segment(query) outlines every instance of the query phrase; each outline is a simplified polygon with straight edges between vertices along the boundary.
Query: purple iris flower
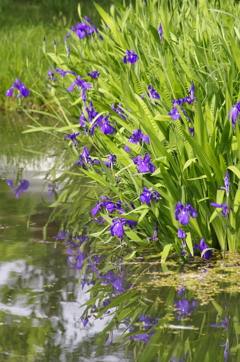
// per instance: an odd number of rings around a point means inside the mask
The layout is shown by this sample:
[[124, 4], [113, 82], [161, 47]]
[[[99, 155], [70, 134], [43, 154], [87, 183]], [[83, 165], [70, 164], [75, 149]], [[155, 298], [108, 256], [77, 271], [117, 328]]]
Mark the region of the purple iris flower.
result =
[[101, 121], [100, 128], [103, 134], [107, 135], [107, 134], [111, 135], [115, 133], [115, 129], [112, 127], [111, 122], [107, 119], [108, 117], [108, 115], [102, 123]]
[[219, 208], [222, 208], [222, 212], [221, 214], [222, 216], [227, 218], [228, 216], [229, 211], [228, 206], [228, 202], [227, 202], [220, 204], [214, 203], [210, 203], [211, 206]]
[[[71, 30], [74, 31], [79, 38], [79, 39], [83, 39], [86, 37], [84, 36], [91, 35], [95, 31], [91, 26], [83, 22], [84, 23], [79, 23], [75, 26], [72, 26]], [[70, 35], [70, 34], [71, 33], [67, 34]]]
[[191, 97], [194, 97], [195, 91], [195, 87], [193, 82], [190, 87], [189, 93]]
[[124, 286], [123, 288], [124, 281], [121, 275], [116, 276], [112, 270], [109, 271], [103, 275], [102, 280], [102, 284], [109, 285], [107, 284], [111, 284], [114, 290], [114, 293], [122, 293], [124, 290]]
[[167, 114], [170, 116], [171, 116], [172, 120], [176, 120], [180, 118], [180, 114], [177, 108], [175, 107], [171, 108], [173, 109]]
[[228, 198], [229, 194], [229, 191], [230, 181], [228, 172], [227, 171], [224, 179], [224, 183], [225, 187], [220, 187], [220, 189], [225, 189], [225, 190]]
[[[195, 244], [194, 247], [194, 249], [199, 249], [200, 253], [201, 253], [206, 249], [208, 249], [208, 247], [204, 240], [204, 238], [201, 238], [200, 241], [199, 245]], [[212, 251], [211, 250], [207, 250], [203, 255], [203, 258], [207, 260], [209, 260], [212, 254]]]
[[122, 119], [126, 120], [125, 112], [123, 110], [120, 106], [121, 106], [120, 102], [116, 108], [114, 104], [111, 105], [111, 109], [115, 111]]
[[77, 143], [76, 138], [80, 133], [71, 133], [73, 134], [69, 134], [64, 137], [64, 140], [68, 138], [70, 138], [73, 142], [75, 147], [76, 146], [78, 145], [78, 141]]
[[149, 90], [148, 95], [149, 97], [155, 99], [160, 99], [160, 96], [157, 92], [153, 87], [154, 86], [150, 85], [149, 84], [148, 89]]
[[89, 76], [93, 79], [95, 80], [96, 79], [100, 76], [100, 73], [96, 71], [92, 71], [90, 74], [90, 72], [86, 74]]
[[180, 228], [178, 228], [178, 238], [183, 239], [188, 235]]
[[92, 85], [89, 83], [85, 82], [85, 81], [83, 78], [82, 80], [80, 76], [77, 76], [77, 77], [74, 81], [68, 88], [68, 92], [72, 92], [75, 86], [77, 86], [79, 90], [80, 91], [88, 89], [92, 89]]
[[144, 143], [145, 142], [150, 145], [150, 139], [148, 135], [144, 135], [139, 128], [138, 130], [134, 129], [133, 133], [130, 137], [128, 141], [128, 142], [136, 144], [139, 144], [141, 140], [143, 145]]
[[54, 82], [58, 79], [57, 78], [54, 73], [51, 69], [49, 69], [48, 74], [48, 79]]
[[118, 238], [122, 238], [124, 234], [124, 230], [123, 226], [124, 224], [122, 220], [123, 219], [117, 218], [119, 219], [114, 219], [112, 220], [112, 224], [110, 228], [110, 231], [112, 236], [116, 235]]
[[6, 181], [6, 182], [10, 187], [15, 194], [16, 198], [19, 198], [23, 192], [24, 193], [27, 190], [30, 184], [27, 180], [21, 179], [23, 180], [18, 180], [17, 186], [18, 187], [14, 188], [13, 181], [9, 180]]
[[190, 221], [190, 217], [195, 218], [199, 215], [198, 214], [196, 210], [189, 204], [185, 206], [179, 201], [177, 202], [175, 213], [175, 219], [179, 221], [182, 225], [188, 225], [189, 221]]
[[61, 69], [57, 68], [55, 68], [55, 71], [61, 75], [63, 79], [66, 75], [67, 74], [72, 74], [76, 76], [76, 73], [72, 71], [65, 71]]
[[133, 66], [139, 58], [140, 57], [136, 54], [135, 53], [133, 49], [132, 51], [126, 50], [126, 54], [123, 59], [124, 64], [125, 63], [130, 62]]
[[25, 98], [29, 96], [30, 92], [20, 80], [16, 78], [10, 89], [7, 91], [6, 91], [5, 95], [8, 97], [12, 97], [14, 89], [14, 88], [17, 89], [19, 94], [18, 93], [17, 99], [21, 97], [21, 96], [25, 97]]
[[139, 154], [136, 158], [132, 157], [134, 164], [138, 165], [138, 171], [141, 173], [149, 172], [153, 173], [154, 172], [156, 168], [150, 161], [150, 157], [148, 153], [144, 156], [143, 160]]
[[149, 237], [146, 239], [154, 241], [158, 241], [158, 236], [157, 238], [158, 231], [158, 227], [156, 227], [155, 229], [154, 227], [154, 232], [153, 237]]
[[181, 300], [176, 299], [174, 305], [176, 309], [175, 315], [176, 315], [178, 321], [179, 321], [184, 318], [187, 317], [195, 311], [197, 307], [197, 301], [193, 299], [193, 300], [190, 301], [186, 298], [179, 299]]
[[48, 184], [48, 192], [50, 196], [52, 196], [57, 188], [58, 188], [56, 183], [54, 182], [52, 182]]
[[218, 327], [223, 327], [225, 331], [226, 329], [227, 331], [229, 321], [231, 321], [231, 317], [229, 320], [229, 318], [225, 316], [226, 317], [223, 317], [221, 322], [216, 324], [210, 324], [211, 327], [216, 327], [220, 328]]
[[82, 166], [82, 168], [87, 170], [87, 164], [99, 163], [101, 162], [97, 160], [93, 160], [90, 156], [90, 154], [87, 148], [85, 147], [84, 146], [82, 154], [79, 157], [79, 161], [76, 162], [76, 164], [78, 164]]
[[131, 152], [131, 149], [126, 145], [125, 144], [124, 149], [126, 152]]
[[195, 127], [189, 127], [188, 129], [192, 137], [193, 135], [194, 137], [194, 131], [195, 133], [194, 128]]
[[228, 338], [225, 344], [220, 344], [220, 346], [225, 347], [224, 352], [224, 362], [227, 362], [229, 357], [229, 341]]
[[238, 101], [238, 103], [234, 105], [233, 106], [230, 111], [228, 115], [228, 118], [231, 119], [232, 123], [232, 126], [235, 127], [236, 123], [237, 120], [240, 112], [240, 101]]
[[140, 194], [140, 199], [141, 203], [145, 203], [149, 205], [150, 205], [151, 200], [153, 200], [157, 201], [161, 199], [162, 199], [159, 194], [159, 193], [154, 190], [153, 188], [152, 192], [145, 187], [143, 189], [143, 193]]
[[68, 233], [69, 232], [67, 232], [63, 230], [59, 232], [55, 238], [56, 240], [65, 239], [67, 237]]
[[162, 25], [161, 23], [158, 29], [158, 32], [160, 39], [161, 42], [163, 39], [163, 35], [162, 37], [163, 33]]

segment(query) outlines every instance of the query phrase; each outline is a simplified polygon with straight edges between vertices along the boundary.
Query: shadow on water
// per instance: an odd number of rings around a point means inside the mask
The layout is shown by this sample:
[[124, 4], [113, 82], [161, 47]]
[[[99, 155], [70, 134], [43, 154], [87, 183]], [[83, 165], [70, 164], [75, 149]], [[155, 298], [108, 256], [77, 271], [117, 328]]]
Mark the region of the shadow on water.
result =
[[[31, 361], [35, 362], [62, 361], [128, 362], [132, 361], [187, 362], [239, 361], [240, 311], [238, 302], [240, 286], [240, 260], [238, 254], [229, 254], [225, 260], [217, 259], [211, 262], [194, 260], [187, 265], [175, 263], [163, 264], [138, 258], [132, 259], [120, 246], [114, 254], [107, 243], [92, 243], [92, 239], [85, 234], [77, 235], [63, 232], [63, 219], [69, 217], [68, 211], [54, 210], [58, 217], [51, 216], [51, 209], [45, 206], [54, 202], [55, 191], [49, 193], [48, 183], [59, 179], [53, 166], [60, 148], [63, 157], [58, 166], [61, 174], [61, 163], [69, 161], [64, 158], [64, 144], [61, 139], [53, 144], [45, 136], [21, 134], [25, 121], [15, 115], [8, 118], [1, 115], [0, 156], [0, 361]], [[88, 189], [85, 178], [72, 183], [64, 176], [57, 192], [70, 187], [72, 191], [79, 190], [83, 196], [83, 210], [74, 210], [73, 225], [80, 218], [79, 224], [84, 223], [84, 214], [89, 214], [92, 189]], [[7, 178], [14, 181], [17, 177], [30, 183], [29, 187], [16, 199], [16, 194], [6, 182]], [[43, 235], [43, 227], [47, 223], [47, 233]]]

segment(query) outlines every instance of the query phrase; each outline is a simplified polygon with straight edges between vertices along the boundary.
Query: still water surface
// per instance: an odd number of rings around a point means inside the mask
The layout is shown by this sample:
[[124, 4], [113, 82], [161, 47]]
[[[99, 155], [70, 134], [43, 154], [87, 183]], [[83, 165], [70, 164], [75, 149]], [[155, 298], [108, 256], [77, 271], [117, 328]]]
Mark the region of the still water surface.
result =
[[[156, 262], [145, 262], [141, 259], [126, 260], [120, 251], [119, 258], [110, 256], [106, 248], [104, 256], [100, 257], [91, 254], [91, 250], [73, 245], [66, 245], [66, 240], [54, 239], [61, 229], [59, 220], [49, 222], [47, 229], [47, 236], [43, 237], [43, 227], [47, 223], [51, 210], [42, 204], [42, 198], [49, 204], [54, 201], [54, 196], [48, 193], [47, 171], [53, 167], [57, 146], [42, 140], [40, 135], [21, 135], [27, 121], [14, 115], [8, 117], [1, 115], [0, 154], [0, 361], [67, 362], [87, 361], [106, 362], [154, 361], [173, 362], [193, 361], [200, 362], [215, 362], [240, 361], [240, 260], [238, 255], [229, 255], [226, 260], [217, 259], [209, 263], [198, 261], [188, 265], [180, 265], [176, 263], [160, 265]], [[10, 179], [14, 181], [21, 172], [21, 178], [30, 181], [30, 187], [17, 199], [6, 181]], [[82, 260], [89, 257], [87, 273], [83, 273]]]

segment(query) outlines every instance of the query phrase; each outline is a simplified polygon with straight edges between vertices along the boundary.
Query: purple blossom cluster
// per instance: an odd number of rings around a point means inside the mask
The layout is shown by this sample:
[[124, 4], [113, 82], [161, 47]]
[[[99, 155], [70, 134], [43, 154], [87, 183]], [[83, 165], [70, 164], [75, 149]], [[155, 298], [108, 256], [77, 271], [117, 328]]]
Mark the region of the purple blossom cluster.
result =
[[198, 214], [196, 210], [189, 204], [185, 206], [179, 201], [178, 202], [175, 207], [176, 207], [175, 212], [175, 219], [179, 221], [182, 225], [188, 225], [190, 220], [190, 217], [195, 218], [199, 215]]
[[144, 144], [144, 142], [148, 144], [149, 146], [150, 144], [150, 139], [148, 135], [144, 135], [139, 128], [137, 131], [135, 128], [134, 130], [128, 141], [129, 142], [135, 144], [140, 144], [140, 143]]
[[[106, 211], [111, 218], [111, 213], [116, 213], [116, 212], [120, 215], [125, 213], [124, 207], [123, 203], [119, 200], [115, 203], [109, 198], [105, 196], [101, 196], [101, 201], [98, 201], [97, 205], [91, 210], [92, 217], [93, 216], [95, 216], [100, 210], [102, 208]], [[124, 226], [126, 225], [130, 227], [131, 228], [137, 224], [137, 222], [133, 220], [127, 219], [123, 217], [116, 217], [112, 220], [112, 224], [110, 227], [110, 232], [112, 236], [116, 235], [118, 238], [122, 239], [122, 238], [124, 234]]]
[[153, 173], [156, 169], [156, 168], [151, 162], [150, 156], [148, 153], [142, 158], [139, 154], [135, 159], [132, 155], [132, 159], [135, 165], [136, 164], [138, 167], [139, 174], [140, 173], [144, 173], [149, 172]]
[[115, 129], [112, 125], [112, 123], [109, 119], [109, 115], [105, 116], [101, 115], [97, 112], [95, 107], [93, 105], [92, 101], [89, 101], [89, 106], [85, 108], [85, 110], [87, 114], [87, 119], [85, 114], [83, 112], [79, 119], [80, 124], [81, 125], [79, 126], [84, 128], [84, 132], [88, 132], [91, 135], [95, 134], [94, 133], [96, 128], [100, 128], [101, 132], [107, 135], [107, 134], [111, 135], [115, 133]]
[[76, 85], [82, 96], [82, 101], [84, 101], [84, 103], [87, 99], [87, 93], [86, 95], [87, 89], [91, 89], [93, 88], [91, 84], [86, 82], [81, 76], [77, 76], [77, 77], [71, 85], [67, 88], [68, 92], [72, 92]]
[[17, 187], [14, 187], [13, 182], [12, 180], [7, 180], [6, 182], [10, 187], [12, 191], [15, 195], [16, 198], [19, 198], [22, 194], [26, 192], [29, 187], [30, 183], [26, 180], [22, 179], [17, 181]]
[[132, 51], [126, 50], [126, 54], [123, 59], [123, 62], [126, 64], [128, 62], [132, 64], [133, 66], [139, 58], [139, 57], [134, 51], [133, 49]]
[[140, 201], [141, 203], [145, 203], [149, 205], [151, 205], [150, 204], [152, 200], [157, 201], [162, 199], [159, 194], [158, 192], [153, 189], [151, 191], [145, 187], [143, 189], [143, 193], [140, 194]]
[[88, 72], [87, 75], [89, 76], [94, 80], [96, 80], [100, 75], [100, 73], [99, 72], [95, 70], [96, 71]]
[[12, 97], [13, 95], [14, 89], [17, 89], [18, 93], [17, 97], [16, 97], [17, 99], [23, 96], [25, 98], [29, 96], [30, 92], [25, 86], [25, 84], [21, 82], [18, 78], [16, 78], [9, 90], [6, 91], [5, 95], [8, 97]]

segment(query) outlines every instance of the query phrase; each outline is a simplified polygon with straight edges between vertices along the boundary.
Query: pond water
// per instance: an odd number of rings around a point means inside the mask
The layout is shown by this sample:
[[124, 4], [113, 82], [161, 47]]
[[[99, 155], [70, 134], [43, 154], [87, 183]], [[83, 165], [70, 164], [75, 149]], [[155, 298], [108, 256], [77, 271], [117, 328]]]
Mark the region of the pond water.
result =
[[[187, 265], [172, 262], [164, 264], [154, 261], [149, 262], [141, 258], [132, 259], [119, 248], [117, 253], [112, 253], [107, 244], [99, 246], [99, 252], [91, 249], [85, 235], [80, 235], [78, 241], [70, 235], [61, 235], [56, 238], [61, 228], [61, 213], [59, 218], [50, 217], [52, 209], [45, 206], [54, 202], [54, 195], [49, 194], [48, 185], [51, 180], [48, 170], [52, 169], [58, 154], [58, 145], [39, 135], [24, 135], [20, 132], [25, 128], [27, 120], [16, 115], [1, 115], [0, 136], [0, 362], [4, 361], [52, 361], [72, 362], [83, 361], [124, 362], [137, 361], [141, 362], [160, 361], [166, 362], [201, 361], [240, 361], [240, 305], [239, 301], [240, 281], [240, 259], [238, 254], [229, 254], [224, 261], [217, 256], [214, 261], [207, 263], [201, 259], [192, 261]], [[17, 177], [30, 183], [29, 187], [18, 198], [6, 181], [11, 179], [14, 183]]]

